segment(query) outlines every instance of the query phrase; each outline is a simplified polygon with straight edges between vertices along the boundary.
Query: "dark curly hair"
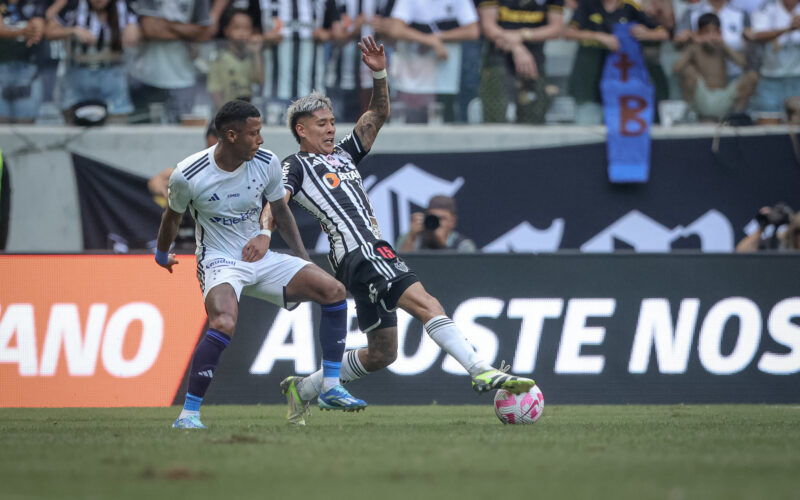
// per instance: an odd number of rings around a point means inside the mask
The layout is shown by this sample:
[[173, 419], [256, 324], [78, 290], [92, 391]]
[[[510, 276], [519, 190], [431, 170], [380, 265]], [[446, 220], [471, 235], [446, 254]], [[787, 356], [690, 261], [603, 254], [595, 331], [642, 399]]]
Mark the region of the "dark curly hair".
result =
[[234, 100], [226, 103], [221, 107], [215, 116], [214, 121], [214, 126], [217, 132], [218, 137], [224, 137], [226, 131], [233, 125], [246, 123], [248, 118], [260, 118], [261, 115], [258, 109], [250, 103], [242, 100]]

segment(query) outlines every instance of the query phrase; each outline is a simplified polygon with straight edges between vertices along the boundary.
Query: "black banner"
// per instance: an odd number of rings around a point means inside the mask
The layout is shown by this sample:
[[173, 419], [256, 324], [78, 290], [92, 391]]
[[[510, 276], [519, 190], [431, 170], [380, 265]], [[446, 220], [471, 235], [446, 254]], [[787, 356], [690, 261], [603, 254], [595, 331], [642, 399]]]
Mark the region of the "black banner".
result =
[[[409, 255], [409, 263], [486, 360], [498, 366], [502, 359], [513, 366], [513, 372], [534, 377], [550, 403], [800, 403], [800, 294], [797, 290], [799, 257], [791, 255], [572, 255]], [[282, 403], [278, 385], [286, 375], [311, 373], [320, 365], [317, 334], [318, 306], [308, 303], [291, 313], [254, 299], [243, 297], [237, 330], [231, 345], [224, 354], [206, 399], [210, 403]], [[349, 385], [351, 392], [373, 404], [490, 404], [491, 395], [479, 397], [471, 391], [469, 379], [422, 331], [422, 325], [401, 312], [399, 320], [399, 357], [392, 366]], [[357, 332], [352, 301], [348, 349], [365, 345], [366, 336]], [[183, 388], [175, 399], [182, 402]]]
[[[430, 197], [439, 194], [455, 196], [459, 208], [458, 229], [486, 252], [548, 252], [563, 249], [579, 249], [586, 252], [609, 252], [622, 249], [644, 252], [666, 252], [677, 249], [696, 249], [707, 252], [731, 252], [760, 207], [783, 201], [800, 209], [800, 167], [796, 163], [788, 135], [727, 137], [720, 140], [718, 153], [713, 153], [711, 138], [653, 140], [649, 182], [627, 186], [608, 182], [604, 143], [521, 151], [470, 153], [414, 153], [369, 155], [359, 168], [385, 238], [391, 242], [408, 230], [411, 213], [425, 208]], [[146, 189], [146, 180], [78, 155], [73, 155], [81, 202], [85, 249], [151, 248], [158, 227], [160, 210]], [[325, 254], [329, 245], [317, 222], [303, 210], [294, 210], [305, 244]], [[285, 248], [277, 235], [273, 247]], [[187, 248], [191, 246], [191, 231], [187, 230]]]
[[163, 208], [156, 204], [147, 187], [147, 178], [128, 173], [92, 159], [73, 153], [72, 158], [79, 195], [84, 248], [112, 250], [116, 253], [127, 253], [129, 249], [154, 248], [156, 236]]
[[[622, 249], [643, 252], [666, 252], [677, 249], [696, 249], [708, 252], [731, 252], [760, 207], [783, 202], [800, 209], [800, 168], [794, 159], [790, 138], [784, 135], [721, 138], [717, 154], [712, 151], [712, 138], [653, 140], [649, 182], [624, 186], [607, 181], [605, 143], [518, 151], [471, 153], [414, 153], [369, 155], [359, 167], [385, 238], [391, 242], [408, 230], [411, 212], [424, 209], [430, 197], [439, 193], [454, 196], [459, 207], [458, 230], [476, 242], [484, 251], [547, 252], [562, 249], [578, 249], [588, 252], [608, 252]], [[319, 224], [297, 209], [295, 213], [306, 244], [327, 253], [327, 241], [320, 237]]]

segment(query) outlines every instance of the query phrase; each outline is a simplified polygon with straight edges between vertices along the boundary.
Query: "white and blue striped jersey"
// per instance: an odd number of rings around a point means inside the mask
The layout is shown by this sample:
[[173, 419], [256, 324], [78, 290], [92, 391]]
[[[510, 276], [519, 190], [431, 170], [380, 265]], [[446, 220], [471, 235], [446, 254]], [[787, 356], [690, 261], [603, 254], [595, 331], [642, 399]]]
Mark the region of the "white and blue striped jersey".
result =
[[269, 201], [279, 200], [285, 196], [280, 165], [276, 156], [268, 150], [260, 149], [252, 160], [245, 162], [231, 173], [218, 167], [214, 158], [216, 145], [192, 155], [180, 162], [169, 179], [169, 207], [176, 212], [182, 213], [188, 209], [196, 222], [196, 239], [198, 264], [208, 257], [241, 260], [242, 251], [247, 242], [258, 235], [260, 228], [260, 216], [262, 209], [262, 195]]
[[362, 182], [361, 176], [356, 166], [367, 154], [354, 131], [335, 146], [331, 155], [321, 155], [303, 152], [296, 153], [283, 160], [283, 182], [291, 194], [293, 200], [309, 212], [319, 221], [330, 242], [330, 260], [335, 269], [344, 256], [348, 253], [359, 248], [362, 244], [383, 239], [372, 206]]

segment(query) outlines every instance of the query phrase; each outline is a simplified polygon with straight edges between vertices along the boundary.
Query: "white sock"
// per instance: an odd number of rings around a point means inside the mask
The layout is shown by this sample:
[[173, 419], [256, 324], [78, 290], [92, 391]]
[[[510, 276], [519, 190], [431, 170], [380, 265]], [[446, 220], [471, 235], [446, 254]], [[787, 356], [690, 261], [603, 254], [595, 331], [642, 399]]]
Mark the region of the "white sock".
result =
[[322, 392], [326, 392], [330, 390], [337, 385], [339, 385], [340, 381], [338, 377], [323, 377], [323, 381]]
[[340, 378], [343, 383], [356, 380], [369, 374], [369, 373], [364, 367], [359, 358], [358, 354], [359, 350], [351, 350], [346, 352], [343, 358], [340, 374]]
[[[361, 378], [369, 373], [363, 366], [358, 357], [358, 350], [351, 350], [346, 352], [343, 357], [339, 380], [343, 383], [352, 381]], [[304, 378], [296, 384], [299, 396], [305, 401], [309, 400], [317, 396], [321, 391], [326, 390], [324, 387], [323, 370], [321, 369], [316, 372]]]
[[312, 399], [320, 393], [323, 387], [323, 372], [321, 368], [319, 370], [308, 376], [296, 383], [296, 388], [300, 397], [304, 402]]
[[180, 419], [189, 417], [194, 416], [199, 416], [200, 411], [194, 411], [190, 410], [182, 409], [181, 413], [178, 418]]
[[454, 358], [468, 371], [471, 376], [475, 376], [488, 370], [492, 367], [482, 359], [480, 357], [452, 320], [446, 316], [437, 316], [428, 321], [425, 325], [425, 329], [430, 336], [443, 350]]

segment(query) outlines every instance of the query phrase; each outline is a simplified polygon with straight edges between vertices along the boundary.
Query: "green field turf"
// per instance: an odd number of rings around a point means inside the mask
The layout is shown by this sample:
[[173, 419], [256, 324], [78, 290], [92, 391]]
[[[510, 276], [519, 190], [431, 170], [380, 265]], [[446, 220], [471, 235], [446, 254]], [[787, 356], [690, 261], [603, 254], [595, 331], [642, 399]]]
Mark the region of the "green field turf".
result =
[[210, 428], [202, 432], [169, 429], [178, 408], [118, 409], [0, 409], [0, 498], [4, 500], [36, 498], [127, 499], [321, 499], [331, 498], [374, 499], [570, 499], [795, 499], [800, 498], [800, 406], [547, 406], [542, 420], [531, 426], [502, 426], [488, 404], [479, 406], [372, 407], [359, 415], [315, 411], [304, 429], [285, 426], [283, 406], [208, 406], [203, 409], [203, 420]]

